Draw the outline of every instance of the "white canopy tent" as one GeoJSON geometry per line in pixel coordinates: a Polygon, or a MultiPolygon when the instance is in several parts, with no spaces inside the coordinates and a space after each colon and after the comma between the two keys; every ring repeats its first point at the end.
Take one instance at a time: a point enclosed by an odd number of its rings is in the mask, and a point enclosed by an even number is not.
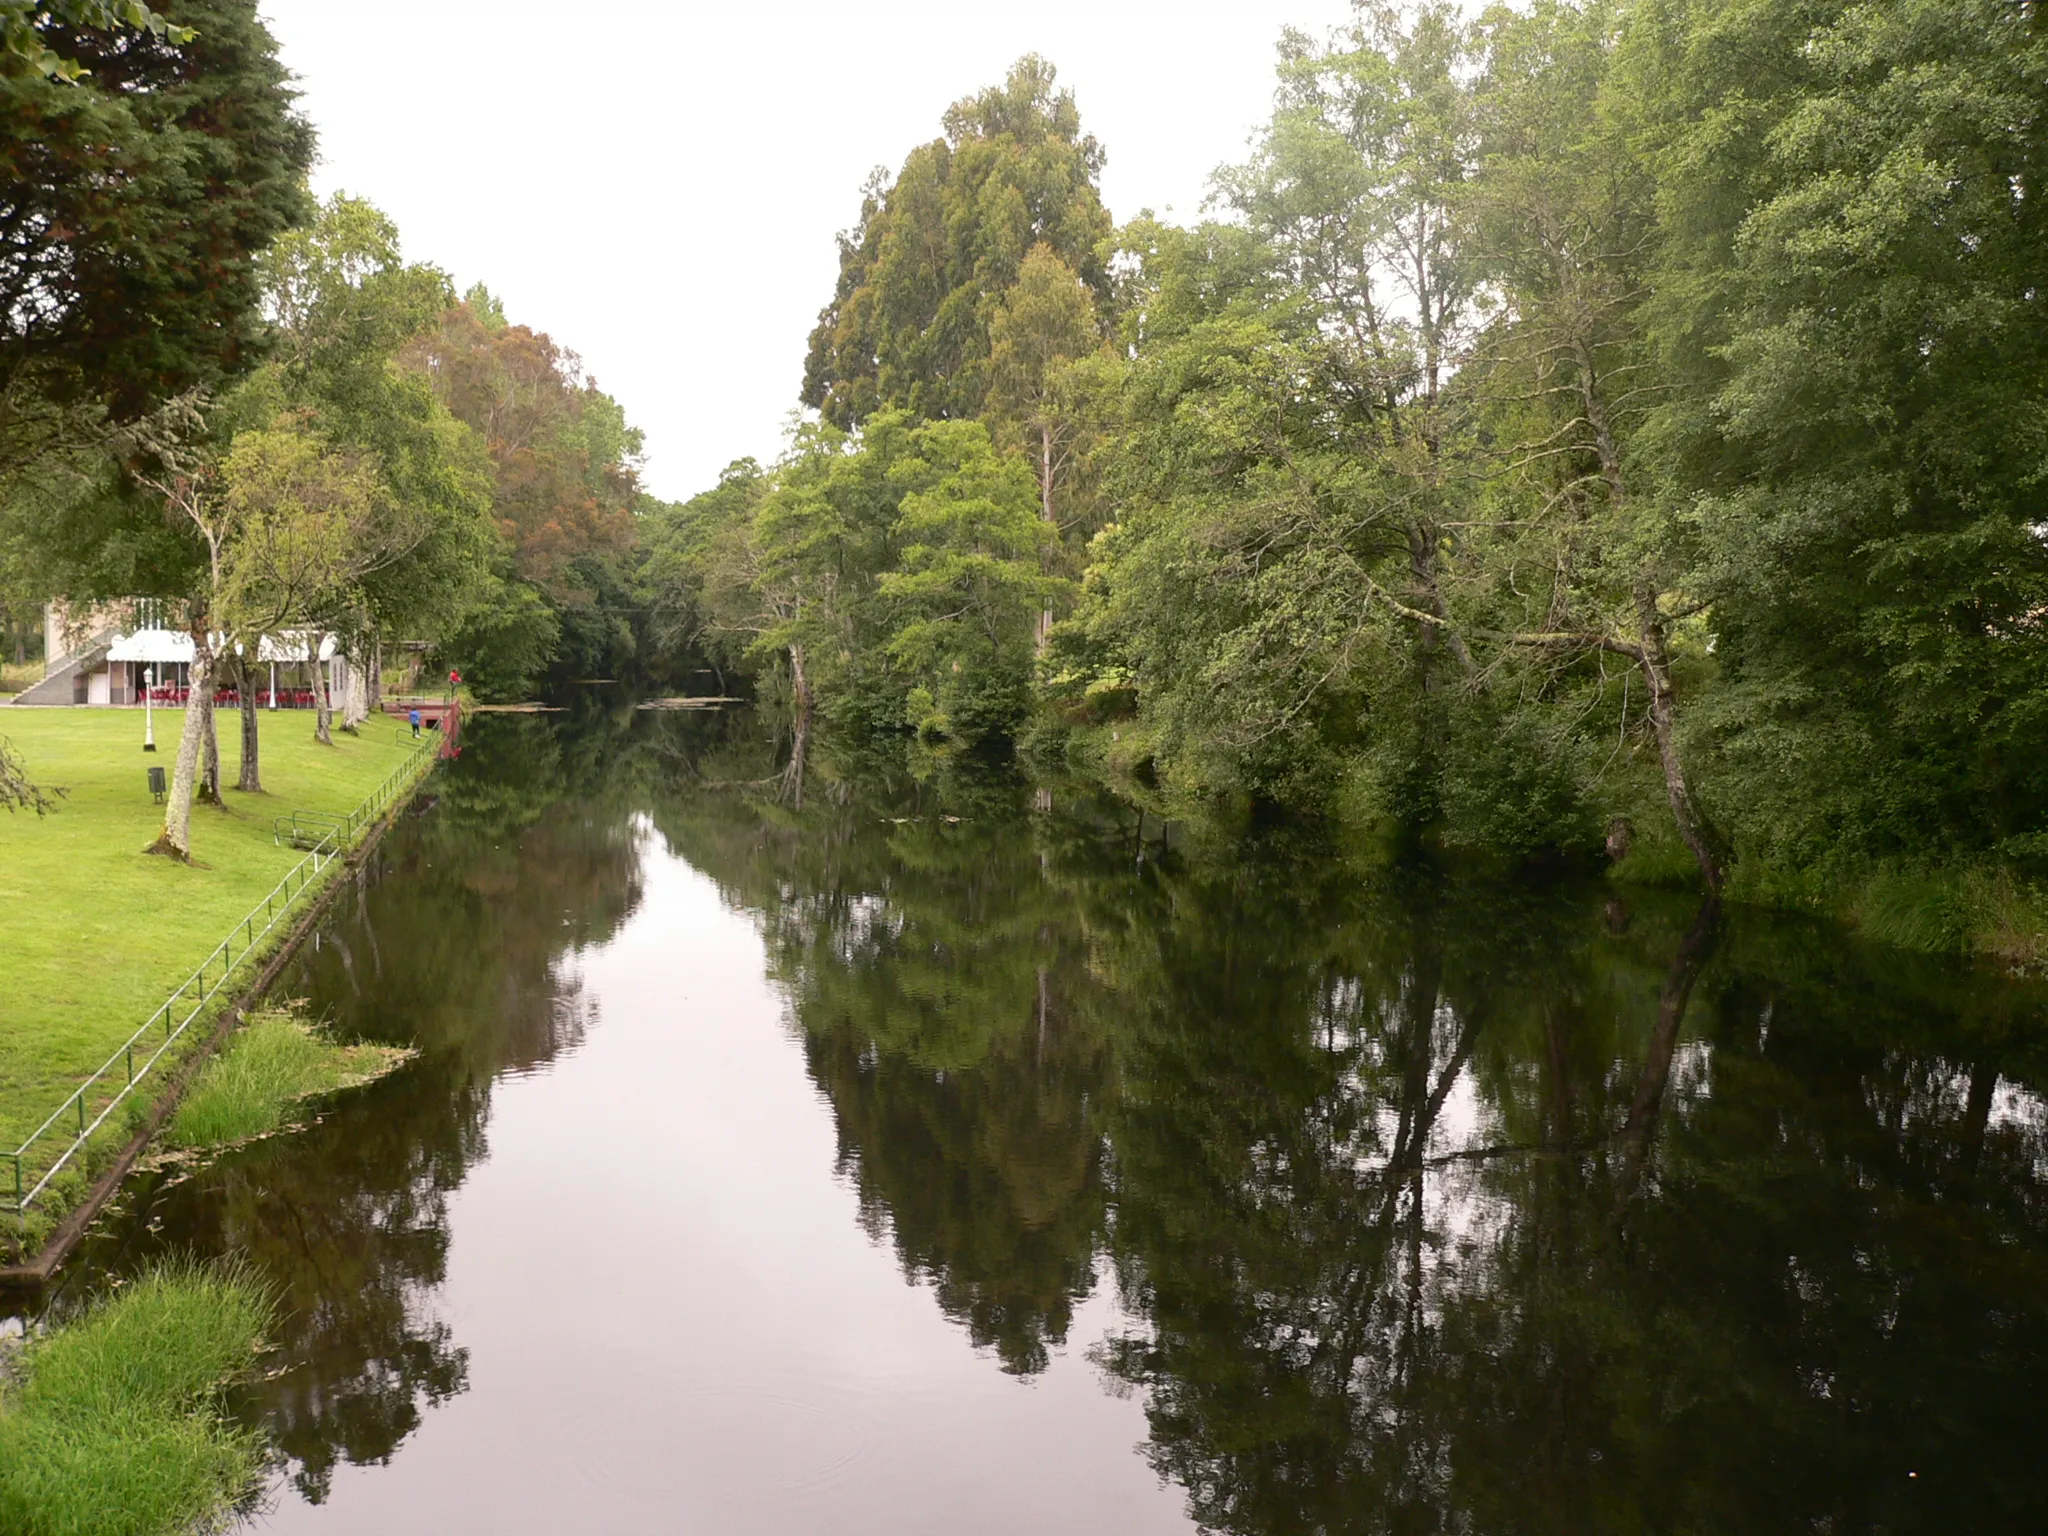
{"type": "Polygon", "coordinates": [[[108,660],[119,662],[137,662],[147,664],[190,664],[194,658],[195,646],[190,634],[162,629],[144,629],[115,639],[108,652],[108,660]]]}
{"type": "MultiPolygon", "coordinates": [[[[108,650],[107,660],[151,664],[191,664],[195,654],[194,641],[188,633],[162,629],[144,629],[115,639],[108,650]]],[[[309,660],[311,635],[305,631],[287,631],[275,636],[264,636],[259,643],[258,659],[267,663],[299,664],[309,660]]],[[[339,652],[336,636],[329,634],[322,636],[318,655],[322,661],[331,661],[339,652]]]]}
{"type": "MultiPolygon", "coordinates": [[[[87,702],[139,703],[150,683],[158,687],[158,702],[180,702],[197,649],[190,633],[149,626],[114,638],[106,652],[107,672],[96,681],[87,702]]],[[[302,669],[312,665],[314,631],[292,630],[260,638],[256,660],[269,667],[269,687],[256,693],[269,709],[279,707],[279,667],[302,669]]],[[[353,674],[335,636],[331,633],[320,636],[318,659],[330,665],[330,681],[339,688],[353,683],[353,674]]],[[[303,679],[289,701],[302,708],[310,696],[303,679]]],[[[226,636],[214,636],[216,648],[226,643],[226,636]]],[[[236,654],[245,654],[241,645],[236,644],[236,654]]]]}

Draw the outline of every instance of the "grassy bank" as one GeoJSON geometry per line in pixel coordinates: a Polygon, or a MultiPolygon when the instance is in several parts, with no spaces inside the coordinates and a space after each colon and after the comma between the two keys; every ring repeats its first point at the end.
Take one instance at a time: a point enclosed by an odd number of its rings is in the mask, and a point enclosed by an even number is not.
{"type": "MultiPolygon", "coordinates": [[[[169,764],[183,719],[178,711],[157,711],[158,754],[141,752],[142,716],[128,710],[0,710],[0,727],[40,786],[65,792],[49,816],[0,815],[0,904],[9,915],[7,940],[0,948],[0,1145],[11,1149],[135,1029],[302,856],[301,851],[272,844],[272,816],[298,809],[340,814],[353,808],[408,756],[414,745],[394,720],[372,719],[357,738],[337,733],[333,749],[314,743],[310,713],[280,712],[261,717],[265,794],[251,797],[229,789],[227,809],[194,808],[192,867],[142,853],[160,829],[162,813],[147,791],[145,768],[169,764]]],[[[232,781],[238,741],[234,716],[222,716],[223,775],[232,781]]]]}
{"type": "Polygon", "coordinates": [[[25,1345],[0,1390],[0,1528],[14,1536],[154,1536],[196,1529],[222,1514],[251,1487],[262,1463],[257,1437],[230,1424],[220,1412],[220,1388],[251,1368],[271,1315],[270,1297],[250,1276],[232,1269],[175,1267],[144,1276],[82,1316],[25,1345]]]}
{"type": "Polygon", "coordinates": [[[251,1015],[220,1054],[210,1061],[179,1105],[165,1140],[174,1147],[196,1149],[223,1147],[270,1134],[281,1126],[292,1107],[305,1100],[363,1084],[395,1068],[411,1054],[401,1049],[365,1044],[346,1046],[335,1043],[290,1011],[273,1010],[251,1015]]]}

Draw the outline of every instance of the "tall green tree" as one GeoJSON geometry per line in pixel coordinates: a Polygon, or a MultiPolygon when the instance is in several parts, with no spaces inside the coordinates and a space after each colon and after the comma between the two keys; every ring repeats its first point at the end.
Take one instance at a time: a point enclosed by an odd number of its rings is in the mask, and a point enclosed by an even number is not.
{"type": "Polygon", "coordinates": [[[308,210],[303,180],[312,156],[313,131],[293,109],[286,73],[252,0],[176,0],[155,13],[139,5],[68,4],[4,8],[5,48],[0,51],[0,482],[52,451],[95,437],[103,412],[125,421],[193,385],[216,385],[250,364],[261,351],[258,258],[266,246],[308,210]]]}
{"type": "Polygon", "coordinates": [[[1673,827],[1712,890],[1724,881],[1722,840],[1704,810],[1681,741],[1678,667],[1688,643],[1697,656],[1703,636],[1686,525],[1637,451],[1636,431],[1665,391],[1642,316],[1654,279],[1656,181],[1649,164],[1631,140],[1610,72],[1622,13],[1608,6],[1545,4],[1524,13],[1490,12],[1481,34],[1486,67],[1474,99],[1480,151],[1460,208],[1473,271],[1496,301],[1489,326],[1466,361],[1481,426],[1472,466],[1489,484],[1469,509],[1451,557],[1461,626],[1475,648],[1507,651],[1491,684],[1496,695],[1514,692],[1554,718],[1570,710],[1626,741],[1634,731],[1652,745],[1673,827]],[[1628,670],[1616,725],[1604,661],[1628,670]]]}
{"type": "MultiPolygon", "coordinates": [[[[291,621],[320,635],[336,633],[376,687],[385,641],[443,641],[490,596],[490,567],[502,544],[489,518],[490,466],[482,442],[444,406],[423,370],[405,365],[412,347],[439,327],[454,298],[447,276],[433,267],[404,262],[395,225],[370,203],[338,193],[322,205],[314,221],[282,238],[264,258],[265,293],[274,321],[272,358],[229,401],[233,431],[270,430],[281,415],[294,414],[320,440],[373,466],[380,488],[374,518],[362,525],[347,580],[327,584],[291,621]]],[[[322,687],[315,735],[327,740],[331,703],[322,687]]],[[[254,751],[253,723],[245,718],[245,749],[254,751]]]]}
{"type": "MultiPolygon", "coordinates": [[[[312,626],[311,660],[320,675],[319,632],[363,604],[362,585],[378,572],[409,557],[414,545],[408,520],[392,515],[378,461],[366,455],[337,450],[297,420],[285,416],[269,426],[237,432],[220,466],[222,555],[210,622],[233,646],[243,728],[239,790],[262,792],[254,669],[264,640],[295,626],[312,626]]],[[[316,739],[330,746],[330,703],[324,682],[317,686],[316,739]]]]}
{"type": "Polygon", "coordinates": [[[1644,0],[1626,43],[1648,141],[1657,146],[1664,251],[1657,272],[1659,333],[1679,389],[1658,420],[1679,492],[1693,495],[1724,688],[1711,720],[1719,768],[1749,846],[1799,864],[1843,850],[1871,853],[2035,847],[2048,794],[2048,539],[2048,327],[2040,311],[2048,285],[2048,28],[2040,9],[1978,0],[1911,0],[1879,7],[1759,0],[1728,7],[1644,0]]]}
{"type": "Polygon", "coordinates": [[[1408,820],[1427,821],[1437,799],[1430,782],[1446,752],[1437,725],[1477,666],[1446,605],[1442,566],[1460,491],[1457,463],[1470,412],[1456,382],[1474,327],[1472,266],[1455,241],[1455,210],[1473,154],[1468,38],[1453,11],[1368,8],[1325,44],[1291,32],[1283,41],[1276,107],[1246,163],[1219,174],[1217,192],[1239,220],[1189,232],[1143,223],[1126,232],[1138,268],[1126,331],[1136,354],[1123,395],[1124,430],[1110,478],[1122,507],[1089,578],[1095,607],[1056,651],[1055,676],[1076,688],[1128,677],[1156,734],[1160,766],[1179,782],[1295,800],[1326,800],[1343,772],[1338,754],[1369,757],[1384,799],[1408,820]]]}
{"type": "Polygon", "coordinates": [[[877,589],[888,610],[888,651],[909,683],[905,720],[921,732],[974,741],[1013,730],[1028,712],[1033,631],[1061,583],[1043,574],[1043,556],[1056,534],[1039,516],[1030,473],[1016,458],[999,455],[979,422],[936,422],[912,432],[905,455],[888,466],[888,478],[901,497],[893,534],[901,549],[896,568],[881,574],[877,589]]]}
{"type": "MultiPolygon", "coordinates": [[[[579,358],[544,334],[507,322],[495,300],[480,286],[407,347],[405,360],[431,387],[448,412],[471,429],[488,453],[492,509],[506,554],[495,573],[496,601],[474,611],[465,633],[452,639],[448,655],[461,662],[489,656],[488,671],[505,671],[504,644],[551,661],[558,651],[576,675],[619,670],[638,654],[640,632],[621,610],[633,605],[628,558],[645,498],[638,477],[643,438],[616,402],[585,374],[579,358]]],[[[515,686],[529,687],[538,674],[529,674],[515,686]]]]}
{"type": "MultiPolygon", "coordinates": [[[[1040,244],[1027,253],[1017,280],[991,319],[991,388],[986,411],[1002,438],[1023,448],[1039,488],[1041,520],[1058,536],[1079,519],[1079,509],[1068,506],[1069,494],[1090,457],[1093,396],[1102,388],[1104,369],[1083,363],[1107,361],[1096,356],[1102,340],[1093,293],[1048,245],[1040,244]]],[[[1054,616],[1046,608],[1038,623],[1037,648],[1043,652],[1054,616]]],[[[1051,557],[1059,541],[1057,537],[1046,549],[1051,557]]]]}
{"type": "Polygon", "coordinates": [[[1057,89],[1054,66],[1033,54],[1015,63],[1003,84],[955,103],[944,116],[945,136],[914,149],[892,182],[878,172],[867,188],[857,226],[841,237],[840,274],[835,292],[811,335],[801,399],[840,428],[851,428],[879,409],[897,408],[931,419],[979,415],[991,386],[989,325],[1034,248],[1042,244],[1076,273],[1101,305],[1110,300],[1111,282],[1105,263],[1112,222],[1099,197],[1102,147],[1082,130],[1072,92],[1057,89]]]}

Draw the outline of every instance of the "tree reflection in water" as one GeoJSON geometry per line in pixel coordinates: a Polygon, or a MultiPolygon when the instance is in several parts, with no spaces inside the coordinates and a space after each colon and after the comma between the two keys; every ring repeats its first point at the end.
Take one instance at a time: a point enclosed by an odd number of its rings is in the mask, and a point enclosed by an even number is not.
{"type": "MultiPolygon", "coordinates": [[[[1160,990],[1122,1041],[1126,1093],[1110,1127],[1117,1162],[1116,1272],[1142,1322],[1101,1351],[1107,1370],[1146,1391],[1155,1466],[1185,1486],[1204,1526],[1231,1532],[2033,1529],[2048,1511],[2030,1447],[2047,1426],[2040,1099],[1987,1143],[1987,1118],[1966,1109],[1971,1057],[2002,1032],[1945,996],[1938,973],[1846,981],[1869,961],[1755,918],[1739,920],[1683,1011],[1710,929],[1680,913],[1644,913],[1623,941],[1571,902],[1503,910],[1378,904],[1356,930],[1318,923],[1300,878],[1191,890],[1176,910],[1208,918],[1167,936],[1152,965],[1160,990]]],[[[1979,1002],[2009,989],[1962,986],[1979,1002]]]]}
{"type": "Polygon", "coordinates": [[[1228,1532],[2040,1529],[2048,1518],[2034,1451],[2048,1425],[2048,1219],[2038,991],[1861,949],[1800,922],[1638,893],[1366,871],[1278,839],[1222,857],[1163,854],[1130,814],[958,773],[881,787],[813,762],[810,810],[731,799],[693,802],[661,819],[672,843],[757,917],[871,1228],[1007,1371],[1040,1371],[1106,1260],[1132,1321],[1093,1350],[1107,1377],[1143,1392],[1155,1467],[1184,1487],[1202,1526],[1228,1532]]]}

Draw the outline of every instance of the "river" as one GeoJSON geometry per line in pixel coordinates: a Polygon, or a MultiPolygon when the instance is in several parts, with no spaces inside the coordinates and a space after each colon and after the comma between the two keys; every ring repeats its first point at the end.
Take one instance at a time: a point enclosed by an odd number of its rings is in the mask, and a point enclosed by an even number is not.
{"type": "Polygon", "coordinates": [[[171,1251],[244,1257],[277,1286],[285,1311],[270,1372],[235,1400],[277,1450],[252,1530],[292,1532],[1118,1532],[2041,1532],[2048,1511],[2048,1063],[2040,987],[1869,947],[1786,916],[1736,911],[1710,931],[1683,896],[1384,868],[1278,832],[1223,846],[1088,792],[944,760],[810,760],[800,799],[763,721],[595,704],[572,714],[483,718],[334,910],[286,984],[344,1035],[417,1047],[411,1066],[323,1107],[317,1122],[189,1173],[141,1180],[72,1266],[73,1295],[171,1251]]]}

